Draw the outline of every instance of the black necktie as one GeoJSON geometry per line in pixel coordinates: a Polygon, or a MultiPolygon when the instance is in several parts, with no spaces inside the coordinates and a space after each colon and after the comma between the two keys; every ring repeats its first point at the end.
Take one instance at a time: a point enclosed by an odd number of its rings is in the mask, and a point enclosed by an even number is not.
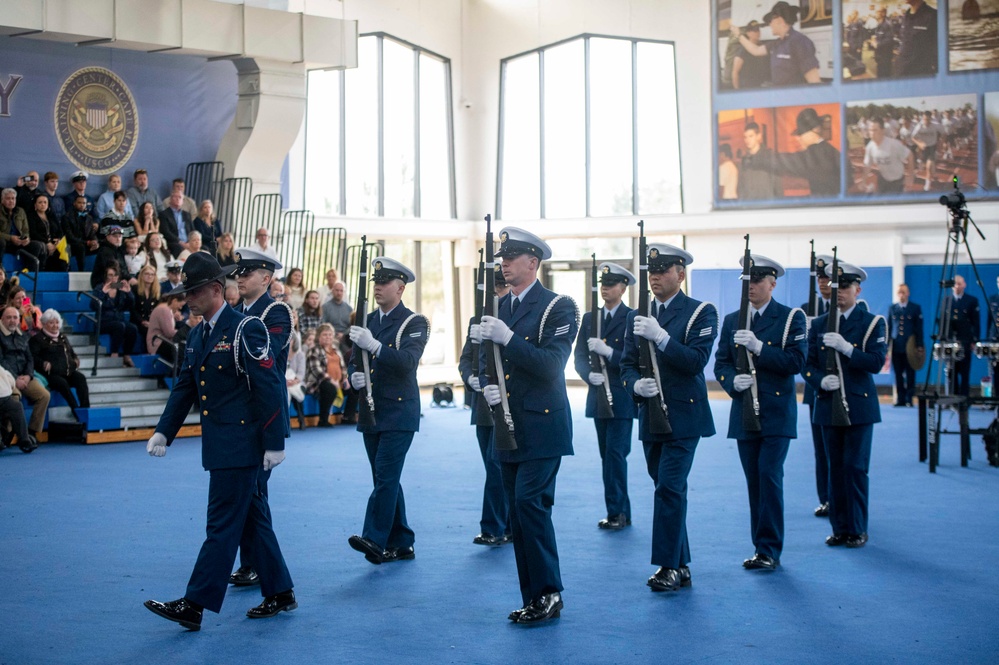
{"type": "Polygon", "coordinates": [[[612,320],[612,316],[608,311],[605,315],[605,317],[603,327],[603,331],[606,331],[610,326],[612,320]]]}
{"type": "Polygon", "coordinates": [[[511,303],[511,315],[515,315],[516,312],[519,306],[520,302],[519,298],[513,297],[511,303]]]}
{"type": "Polygon", "coordinates": [[[759,321],[761,317],[759,311],[757,311],[752,315],[751,329],[755,330],[759,321]]]}
{"type": "Polygon", "coordinates": [[[202,347],[203,349],[208,347],[209,340],[211,333],[211,328],[209,323],[206,320],[203,325],[203,342],[202,347]]]}

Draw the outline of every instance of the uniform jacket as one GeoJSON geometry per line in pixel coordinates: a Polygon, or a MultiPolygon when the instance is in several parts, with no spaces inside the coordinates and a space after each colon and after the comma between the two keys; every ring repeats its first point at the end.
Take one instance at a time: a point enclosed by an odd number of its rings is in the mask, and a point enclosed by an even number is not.
{"type": "MultiPolygon", "coordinates": [[[[365,432],[404,431],[414,432],[419,431],[420,419],[420,398],[416,372],[429,337],[428,322],[423,316],[417,315],[408,322],[397,347],[396,342],[400,327],[414,313],[401,302],[382,320],[378,308],[368,315],[367,326],[372,334],[382,345],[377,357],[370,355],[369,385],[375,406],[375,423],[374,427],[363,425],[369,405],[364,397],[359,400],[360,413],[358,431],[365,432]]],[[[348,369],[349,374],[364,370],[359,349],[355,344],[348,369]]]]}
{"type": "Polygon", "coordinates": [[[621,375],[626,389],[639,404],[639,438],[644,442],[663,441],[715,435],[715,430],[708,400],[706,386],[703,372],[710,356],[714,340],[718,333],[718,314],[714,306],[708,303],[693,317],[701,302],[686,296],[681,290],[674,298],[665,312],[659,315],[658,322],[671,336],[664,350],[656,349],[656,361],[658,365],[672,430],[671,435],[652,435],[648,429],[646,401],[634,394],[633,386],[641,376],[639,369],[639,341],[646,341],[634,335],[633,324],[637,311],[629,312],[626,325],[626,336],[621,375]]]}
{"type": "MultiPolygon", "coordinates": [[[[465,387],[466,393],[473,394],[470,404],[471,415],[470,424],[475,425],[477,421],[477,412],[480,407],[489,408],[481,397],[481,393],[474,392],[468,382],[471,376],[481,376],[481,368],[477,366],[478,358],[472,356],[472,342],[467,332],[459,360],[458,369],[465,387]]],[[[475,321],[474,317],[469,320],[469,328],[475,321]]]]}
{"type": "MultiPolygon", "coordinates": [[[[172,208],[169,207],[159,213],[158,217],[160,221],[160,230],[169,249],[172,255],[177,256],[184,250],[180,244],[179,231],[177,222],[174,216],[172,208]]],[[[188,235],[195,230],[191,216],[185,211],[181,211],[182,222],[188,235]]]]}
{"type": "MultiPolygon", "coordinates": [[[[542,326],[542,319],[549,305],[559,296],[536,282],[526,294],[515,314],[511,314],[511,293],[499,300],[500,318],[512,329],[513,335],[506,347],[500,346],[509,404],[514,423],[517,450],[495,452],[497,460],[502,463],[516,463],[573,454],[571,413],[565,385],[564,373],[578,328],[578,318],[575,302],[563,297],[553,306],[542,326]]],[[[480,362],[484,363],[487,345],[480,346],[480,362]]]]}
{"type": "MultiPolygon", "coordinates": [[[[881,422],[879,403],[873,376],[882,370],[887,352],[887,325],[883,318],[855,308],[847,321],[841,321],[840,334],[855,347],[851,357],[840,354],[841,363],[850,419],[853,425],[881,422]],[[871,327],[876,318],[878,323],[871,327]]],[[[825,374],[826,348],[822,342],[827,326],[828,313],[813,320],[809,334],[809,348],[804,377],[814,390],[816,395],[813,417],[814,424],[831,426],[831,400],[839,396],[839,392],[821,390],[820,383],[825,374]]]]}
{"type": "Polygon", "coordinates": [[[891,305],[888,321],[889,338],[893,347],[893,351],[897,353],[905,351],[905,347],[909,337],[915,337],[917,346],[923,348],[923,316],[919,305],[909,301],[905,306],[898,303],[891,305]]]}
{"type": "Polygon", "coordinates": [[[808,350],[805,315],[800,311],[795,311],[771,299],[756,325],[750,329],[764,345],[759,356],[752,356],[756,372],[762,431],[758,433],[747,433],[742,429],[743,394],[734,390],[733,381],[736,374],[736,347],[732,338],[738,327],[738,311],[725,316],[720,335],[714,371],[716,378],[723,388],[733,399],[730,412],[728,438],[745,439],[767,436],[797,438],[797,407],[794,377],[803,370],[808,350]]]}
{"type": "MultiPolygon", "coordinates": [[[[611,357],[605,360],[613,401],[614,419],[631,419],[636,417],[637,409],[631,392],[624,387],[621,377],[621,361],[623,353],[628,313],[633,310],[621,303],[611,320],[610,326],[601,328],[602,338],[614,351],[611,357]]],[[[586,382],[591,369],[587,340],[591,337],[592,313],[588,312],[583,315],[574,352],[574,365],[577,373],[586,382]]],[[[598,392],[604,390],[604,386],[593,386],[588,384],[588,390],[585,415],[591,418],[596,417],[598,392]]],[[[605,314],[602,308],[598,313],[602,318],[605,314]]]]}
{"type": "MultiPolygon", "coordinates": [[[[241,362],[246,374],[237,375],[233,349],[237,327],[244,316],[225,304],[206,345],[202,341],[203,321],[191,331],[177,380],[156,429],[172,442],[193,405],[201,414],[202,436],[202,465],[207,470],[259,466],[262,462],[264,450],[284,450],[285,428],[280,419],[285,401],[284,389],[285,375],[277,373],[272,353],[258,361],[251,358],[245,351],[241,353],[241,362]]],[[[244,349],[258,356],[266,343],[264,327],[256,322],[249,322],[242,330],[240,343],[244,349]]]]}
{"type": "MultiPolygon", "coordinates": [[[[270,339],[271,352],[275,359],[275,364],[280,375],[284,378],[287,367],[288,357],[290,347],[289,342],[291,331],[291,319],[287,308],[281,305],[270,308],[265,321],[270,339]]],[[[266,291],[253,305],[249,311],[244,312],[245,315],[260,317],[268,306],[275,301],[266,291]]],[[[281,402],[284,406],[284,419],[286,435],[290,437],[290,420],[288,416],[288,409],[287,398],[281,402]]],[[[285,394],[287,393],[287,385],[282,381],[285,394]]]]}
{"type": "Polygon", "coordinates": [[[978,341],[980,337],[980,316],[979,303],[976,297],[966,292],[958,300],[954,300],[953,295],[948,295],[945,301],[944,312],[950,312],[950,338],[961,342],[968,347],[978,341]]]}
{"type": "MultiPolygon", "coordinates": [[[[813,405],[815,393],[811,385],[806,381],[804,385],[803,398],[802,403],[806,405],[813,405]]],[[[817,294],[817,317],[826,313],[828,306],[824,299],[817,294]]],[[[809,315],[808,302],[801,304],[801,309],[806,313],[806,317],[809,315]]],[[[811,325],[814,324],[814,320],[809,324],[809,331],[811,325]]]]}
{"type": "Polygon", "coordinates": [[[34,369],[33,356],[29,348],[29,336],[18,329],[10,333],[0,332],[0,365],[14,377],[23,376],[32,376],[34,369]]]}

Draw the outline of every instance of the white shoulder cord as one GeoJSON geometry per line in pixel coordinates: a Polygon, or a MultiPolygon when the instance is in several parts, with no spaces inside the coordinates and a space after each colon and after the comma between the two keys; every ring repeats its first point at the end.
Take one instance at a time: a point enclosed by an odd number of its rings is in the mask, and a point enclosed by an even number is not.
{"type": "Polygon", "coordinates": [[[861,347],[862,351],[866,352],[866,345],[871,335],[875,329],[879,320],[884,320],[884,317],[880,315],[875,315],[874,318],[870,324],[863,339],[862,345],[861,347]]]}
{"type": "MultiPolygon", "coordinates": [[[[265,319],[271,308],[277,305],[285,307],[291,313],[293,309],[286,303],[276,301],[267,306],[260,316],[245,316],[239,323],[236,330],[233,345],[234,361],[238,375],[247,373],[240,359],[241,349],[243,348],[242,339],[242,335],[243,327],[249,322],[254,320],[260,322],[263,326],[266,342],[258,357],[256,356],[247,348],[246,355],[258,362],[264,359],[269,355],[271,345],[270,334],[265,319]]],[[[288,346],[291,341],[291,335],[289,334],[288,340],[284,346],[288,346]]],[[[249,383],[249,378],[247,374],[248,385],[249,383]]]]}
{"type": "Polygon", "coordinates": [[[807,329],[807,316],[805,316],[804,311],[800,308],[792,308],[787,318],[783,334],[781,348],[784,349],[787,341],[795,313],[801,312],[806,319],[806,331],[807,329]]]}
{"type": "Polygon", "coordinates": [[[705,308],[709,306],[717,310],[716,306],[712,303],[706,301],[701,303],[700,303],[691,316],[686,327],[684,338],[684,345],[689,341],[689,334],[695,321],[699,315],[705,308]]]}
{"type": "Polygon", "coordinates": [[[548,305],[542,317],[540,322],[538,340],[540,342],[547,319],[556,304],[561,300],[567,300],[573,305],[574,311],[574,318],[575,324],[578,328],[580,320],[579,310],[574,300],[570,296],[560,294],[555,297],[548,305]]]}
{"type": "Polygon", "coordinates": [[[407,326],[413,319],[418,317],[423,319],[427,325],[427,339],[429,340],[431,328],[429,319],[424,315],[417,313],[413,313],[405,319],[398,330],[395,342],[395,348],[399,349],[402,341],[402,337],[407,326]]]}

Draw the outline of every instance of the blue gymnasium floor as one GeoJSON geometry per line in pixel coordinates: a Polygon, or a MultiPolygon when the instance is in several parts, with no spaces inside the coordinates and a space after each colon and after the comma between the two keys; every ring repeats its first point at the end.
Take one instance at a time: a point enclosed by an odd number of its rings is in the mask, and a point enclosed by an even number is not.
{"type": "MultiPolygon", "coordinates": [[[[861,551],[825,547],[828,523],[811,515],[815,503],[811,440],[793,443],[786,466],[786,545],[780,570],[770,575],[743,571],[740,561],[751,555],[745,487],[735,445],[720,435],[701,442],[690,479],[689,527],[693,554],[693,588],[676,594],[652,594],[647,587],[652,491],[638,445],[629,465],[634,527],[612,534],[595,528],[604,508],[593,426],[582,417],[582,391],[573,391],[577,455],[563,461],[554,513],[566,592],[562,619],[526,630],[508,622],[505,615],[520,604],[512,549],[475,547],[483,471],[466,411],[428,409],[403,475],[411,524],[417,532],[416,560],[374,567],[347,546],[347,536],[360,530],[371,480],[359,435],[349,428],[293,433],[288,459],[274,474],[270,484],[275,526],[295,582],[300,609],[268,620],[249,620],[243,613],[260,601],[257,589],[231,590],[220,615],[206,613],[201,633],[190,633],[142,608],[145,599],[171,600],[182,595],[203,536],[208,474],[201,470],[198,440],[181,440],[161,460],[147,457],[143,443],[91,446],[45,445],[29,456],[15,449],[0,454],[2,540],[5,565],[0,580],[0,663],[7,665],[147,663],[749,663],[994,663],[999,652],[997,562],[999,558],[998,470],[987,466],[979,436],[973,439],[970,468],[959,468],[956,436],[945,443],[937,476],[916,461],[915,410],[883,408],[885,421],[876,431],[872,470],[871,541],[861,551]]],[[[729,403],[713,403],[717,429],[724,433],[729,403]]]]}

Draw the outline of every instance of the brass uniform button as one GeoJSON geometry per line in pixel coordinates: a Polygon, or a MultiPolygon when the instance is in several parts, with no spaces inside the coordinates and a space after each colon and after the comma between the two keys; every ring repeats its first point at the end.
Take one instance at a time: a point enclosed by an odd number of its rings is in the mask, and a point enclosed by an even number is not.
{"type": "Polygon", "coordinates": [[[205,401],[207,400],[207,396],[206,395],[202,395],[202,400],[205,401]]]}
{"type": "Polygon", "coordinates": [[[204,380],[203,379],[200,383],[201,386],[205,386],[206,384],[204,380]]]}
{"type": "Polygon", "coordinates": [[[203,413],[203,415],[207,416],[209,411],[205,410],[201,413],[203,413]]]}
{"type": "Polygon", "coordinates": [[[549,412],[549,409],[545,409],[544,412],[546,414],[550,413],[549,412]]]}
{"type": "Polygon", "coordinates": [[[202,372],[206,371],[206,369],[203,365],[200,369],[201,373],[202,372]]]}

